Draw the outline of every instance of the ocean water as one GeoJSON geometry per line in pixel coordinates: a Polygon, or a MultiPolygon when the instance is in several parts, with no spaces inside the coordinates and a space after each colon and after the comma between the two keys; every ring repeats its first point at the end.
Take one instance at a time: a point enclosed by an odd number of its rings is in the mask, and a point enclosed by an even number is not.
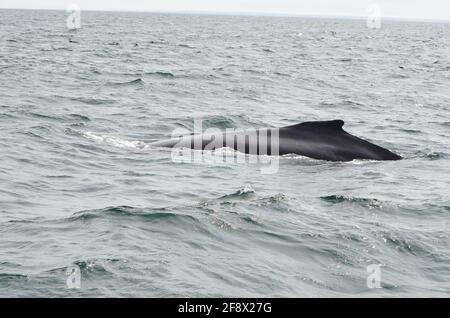
{"type": "Polygon", "coordinates": [[[450,292],[450,69],[450,24],[383,21],[380,29],[368,29],[364,20],[82,12],[80,30],[67,30],[65,12],[0,10],[0,297],[126,297],[213,296],[286,297],[355,297],[448,296],[450,292]],[[343,119],[347,131],[401,154],[406,159],[396,162],[357,161],[346,163],[332,163],[295,156],[280,157],[277,173],[262,174],[259,162],[232,162],[239,155],[225,151],[215,155],[228,160],[186,163],[173,161],[171,150],[147,147],[148,143],[170,137],[175,128],[194,129],[194,120],[202,120],[204,128],[279,127],[304,121],[343,119]],[[67,283],[67,268],[79,269],[80,289],[67,283]]]}

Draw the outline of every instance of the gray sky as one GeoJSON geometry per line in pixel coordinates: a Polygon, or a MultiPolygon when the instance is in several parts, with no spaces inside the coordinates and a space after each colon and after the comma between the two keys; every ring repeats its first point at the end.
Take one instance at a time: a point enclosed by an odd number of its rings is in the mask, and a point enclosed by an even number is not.
{"type": "Polygon", "coordinates": [[[181,11],[202,12],[247,13],[280,14],[320,15],[351,16],[366,16],[369,5],[375,3],[380,5],[382,16],[391,17],[450,20],[450,0],[120,0],[43,0],[0,0],[0,8],[65,9],[71,3],[79,4],[82,10],[114,10],[137,11],[160,11],[177,12],[181,11]]]}

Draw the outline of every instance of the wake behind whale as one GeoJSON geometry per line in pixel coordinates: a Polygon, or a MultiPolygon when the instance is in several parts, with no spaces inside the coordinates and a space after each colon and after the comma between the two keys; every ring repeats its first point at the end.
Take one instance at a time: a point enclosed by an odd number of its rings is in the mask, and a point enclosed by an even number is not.
{"type": "Polygon", "coordinates": [[[344,121],[340,120],[322,121],[307,122],[280,128],[265,128],[253,130],[199,134],[179,137],[168,140],[151,143],[150,145],[158,147],[187,148],[199,150],[215,150],[224,147],[228,147],[243,153],[257,155],[277,155],[296,154],[319,160],[336,161],[351,161],[356,159],[379,160],[400,160],[402,157],[386,149],[350,134],[343,130],[344,121]]]}

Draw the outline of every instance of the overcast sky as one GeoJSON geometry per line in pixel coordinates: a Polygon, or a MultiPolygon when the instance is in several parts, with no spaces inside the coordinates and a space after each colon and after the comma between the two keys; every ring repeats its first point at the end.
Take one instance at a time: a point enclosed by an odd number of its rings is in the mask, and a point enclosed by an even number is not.
{"type": "Polygon", "coordinates": [[[0,0],[0,8],[64,9],[71,3],[78,3],[83,10],[113,10],[136,11],[156,11],[177,12],[181,11],[202,12],[245,13],[281,14],[320,15],[349,16],[366,16],[369,4],[376,3],[380,5],[382,16],[391,17],[450,20],[450,0],[120,0],[75,0],[71,1],[61,0],[0,0]]]}

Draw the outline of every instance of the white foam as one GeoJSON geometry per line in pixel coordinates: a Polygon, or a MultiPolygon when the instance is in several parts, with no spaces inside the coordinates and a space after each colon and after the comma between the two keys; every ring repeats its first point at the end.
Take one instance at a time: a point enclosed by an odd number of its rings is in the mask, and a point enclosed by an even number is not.
{"type": "Polygon", "coordinates": [[[346,162],[343,162],[347,164],[360,165],[372,163],[378,163],[381,161],[366,159],[354,159],[354,160],[346,162]]]}
{"type": "Polygon", "coordinates": [[[241,189],[237,192],[240,194],[254,193],[255,191],[251,184],[247,184],[244,186],[245,187],[241,189]]]}
{"type": "Polygon", "coordinates": [[[120,138],[108,136],[96,135],[91,132],[87,132],[82,135],[85,137],[96,142],[110,145],[114,147],[123,148],[142,148],[145,146],[145,142],[141,141],[133,141],[125,140],[120,138]]]}

